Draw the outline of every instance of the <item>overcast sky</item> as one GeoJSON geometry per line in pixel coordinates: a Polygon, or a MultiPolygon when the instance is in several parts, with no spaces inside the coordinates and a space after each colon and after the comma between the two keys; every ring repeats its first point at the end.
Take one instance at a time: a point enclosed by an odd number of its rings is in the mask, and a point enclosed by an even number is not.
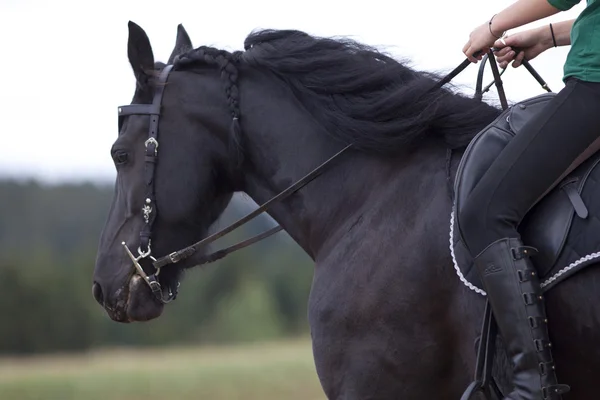
{"type": "MultiPolygon", "coordinates": [[[[464,59],[461,50],[472,29],[512,2],[503,0],[493,1],[469,0],[439,1],[372,0],[359,2],[345,1],[307,0],[290,2],[266,0],[241,1],[115,0],[96,2],[65,0],[0,0],[0,138],[0,176],[31,176],[51,182],[88,179],[110,181],[115,177],[109,151],[116,134],[116,106],[129,103],[135,85],[126,53],[128,19],[138,23],[149,34],[156,60],[166,61],[174,44],[177,24],[183,23],[195,46],[212,45],[230,50],[242,50],[244,38],[254,29],[265,28],[298,29],[321,36],[347,36],[381,48],[398,57],[409,59],[416,69],[448,72],[464,59]]],[[[552,49],[531,63],[555,92],[562,88],[562,68],[568,49],[552,49]]],[[[511,100],[520,100],[541,93],[541,89],[524,68],[511,69],[504,76],[506,93],[511,100]]],[[[471,66],[453,81],[462,84],[466,93],[472,96],[477,67],[471,66]]],[[[534,25],[575,17],[583,8],[584,2],[571,10],[534,25]]],[[[492,78],[488,70],[486,84],[492,78]]],[[[485,98],[496,98],[494,92],[485,98]]]]}

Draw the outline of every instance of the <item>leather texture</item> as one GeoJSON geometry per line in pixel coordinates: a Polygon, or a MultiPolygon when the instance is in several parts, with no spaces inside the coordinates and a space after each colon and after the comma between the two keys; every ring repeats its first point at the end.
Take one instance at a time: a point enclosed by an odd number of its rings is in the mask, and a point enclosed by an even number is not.
{"type": "Polygon", "coordinates": [[[500,332],[504,340],[508,356],[512,362],[514,390],[507,398],[511,399],[528,400],[561,399],[561,394],[568,392],[570,388],[566,385],[558,385],[550,345],[546,313],[539,278],[529,258],[535,254],[536,250],[526,246],[517,238],[505,238],[490,244],[475,260],[476,268],[483,281],[500,332]]]}
{"type": "MultiPolygon", "coordinates": [[[[597,168],[600,161],[600,153],[596,153],[567,176],[529,211],[518,228],[524,242],[538,250],[538,254],[531,260],[542,278],[552,275],[558,270],[589,254],[600,251],[600,200],[592,201],[595,195],[600,196],[600,169],[597,168]]],[[[455,179],[455,192],[453,237],[452,245],[456,262],[467,281],[482,289],[482,284],[474,268],[473,257],[466,248],[460,233],[460,222],[457,217],[462,204],[494,160],[513,137],[519,133],[526,121],[542,109],[556,94],[546,93],[512,105],[485,128],[471,141],[461,159],[455,179]]]]}

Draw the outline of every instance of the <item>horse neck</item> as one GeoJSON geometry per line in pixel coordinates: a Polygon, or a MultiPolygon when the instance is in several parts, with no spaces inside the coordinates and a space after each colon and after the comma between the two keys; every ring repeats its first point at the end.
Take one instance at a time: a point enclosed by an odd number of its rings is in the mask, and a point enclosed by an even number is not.
{"type": "MultiPolygon", "coordinates": [[[[411,196],[405,192],[391,193],[390,188],[404,186],[398,183],[403,181],[409,186],[418,184],[418,180],[425,177],[415,175],[415,168],[422,170],[422,165],[429,169],[433,160],[442,167],[437,173],[443,174],[444,150],[440,142],[431,141],[403,156],[387,159],[374,154],[365,154],[350,150],[331,164],[323,174],[286,200],[271,207],[268,212],[313,259],[323,250],[332,245],[359,220],[365,209],[376,207],[382,198],[392,196],[398,198],[411,196]]],[[[244,133],[244,148],[247,160],[242,173],[243,190],[259,205],[267,201],[300,179],[346,145],[332,140],[322,126],[316,123],[287,87],[259,73],[245,74],[240,84],[242,99],[241,105],[242,125],[244,133]]]]}

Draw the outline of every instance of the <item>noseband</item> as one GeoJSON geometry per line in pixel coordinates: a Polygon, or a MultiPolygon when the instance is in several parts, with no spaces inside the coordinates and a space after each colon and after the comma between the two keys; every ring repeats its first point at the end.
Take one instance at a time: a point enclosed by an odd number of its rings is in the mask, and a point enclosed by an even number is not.
{"type": "MultiPolygon", "coordinates": [[[[155,196],[155,167],[157,163],[159,143],[158,138],[159,118],[161,114],[161,107],[164,90],[173,65],[167,65],[160,73],[157,81],[152,104],[132,104],[118,107],[119,131],[122,125],[123,117],[131,115],[150,115],[150,121],[148,137],[144,143],[145,149],[145,169],[144,174],[146,186],[146,194],[142,211],[144,224],[140,232],[140,243],[137,249],[138,257],[134,256],[126,243],[122,242],[125,251],[132,261],[136,271],[143,279],[150,288],[156,299],[164,304],[168,303],[176,298],[179,282],[175,289],[169,288],[166,297],[158,278],[161,268],[188,258],[201,248],[206,246],[265,212],[275,203],[281,201],[290,196],[317,177],[335,160],[353,145],[347,145],[302,178],[263,204],[255,210],[227,227],[185,248],[171,253],[158,259],[152,256],[151,243],[152,227],[157,215],[155,196]],[[149,275],[142,268],[139,261],[146,258],[150,259],[156,272],[149,275]]],[[[277,226],[271,229],[244,241],[202,257],[196,261],[196,266],[216,261],[233,252],[255,243],[282,230],[282,226],[277,226]]],[[[495,80],[483,90],[481,81],[485,60],[481,62],[475,97],[480,100],[482,95],[495,83],[498,89],[503,108],[507,107],[501,80],[497,69],[492,50],[488,54],[495,80]]],[[[431,90],[437,90],[447,83],[467,67],[471,62],[467,59],[435,85],[431,90]]],[[[549,91],[545,83],[525,59],[522,63],[527,69],[544,88],[549,91]]]]}

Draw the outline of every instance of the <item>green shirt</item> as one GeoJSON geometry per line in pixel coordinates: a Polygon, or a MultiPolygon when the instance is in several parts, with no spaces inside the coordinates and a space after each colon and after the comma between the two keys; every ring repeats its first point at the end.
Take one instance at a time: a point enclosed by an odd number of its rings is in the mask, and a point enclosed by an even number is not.
{"type": "MultiPolygon", "coordinates": [[[[571,46],[564,68],[564,73],[563,80],[569,77],[574,77],[584,81],[596,82],[600,82],[600,0],[587,0],[587,5],[575,21],[572,27],[571,34],[571,46]]],[[[553,6],[562,11],[568,10],[580,2],[582,0],[546,0],[553,6]]]]}

